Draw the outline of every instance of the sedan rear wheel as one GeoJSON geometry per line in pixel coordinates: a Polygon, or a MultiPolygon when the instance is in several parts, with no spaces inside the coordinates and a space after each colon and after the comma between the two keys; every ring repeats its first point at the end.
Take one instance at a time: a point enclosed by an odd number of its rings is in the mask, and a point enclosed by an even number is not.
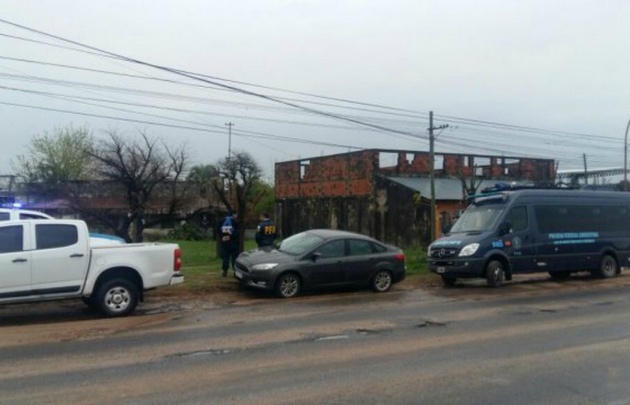
{"type": "Polygon", "coordinates": [[[388,291],[391,287],[393,283],[392,275],[389,271],[385,270],[379,270],[373,278],[372,283],[372,287],[374,291],[379,292],[384,292],[388,291]]]}
{"type": "Polygon", "coordinates": [[[300,294],[301,288],[301,279],[297,274],[293,273],[284,273],[278,280],[276,284],[276,291],[277,295],[283,298],[291,298],[296,296],[300,294]]]}

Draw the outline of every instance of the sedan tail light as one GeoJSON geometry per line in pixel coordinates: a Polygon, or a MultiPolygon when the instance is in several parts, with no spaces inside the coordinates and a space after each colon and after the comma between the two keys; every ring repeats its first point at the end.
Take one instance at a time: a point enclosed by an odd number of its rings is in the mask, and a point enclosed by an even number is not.
{"type": "Polygon", "coordinates": [[[404,263],[405,257],[404,253],[398,253],[394,255],[394,259],[397,261],[403,261],[404,263]]]}

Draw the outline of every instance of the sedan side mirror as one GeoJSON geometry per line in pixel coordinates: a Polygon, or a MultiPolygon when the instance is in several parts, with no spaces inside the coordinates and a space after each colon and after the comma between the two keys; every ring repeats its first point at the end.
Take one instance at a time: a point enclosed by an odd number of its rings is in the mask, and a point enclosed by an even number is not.
{"type": "Polygon", "coordinates": [[[319,252],[314,252],[311,256],[311,260],[315,262],[316,261],[320,258],[321,258],[322,254],[319,252]]]}

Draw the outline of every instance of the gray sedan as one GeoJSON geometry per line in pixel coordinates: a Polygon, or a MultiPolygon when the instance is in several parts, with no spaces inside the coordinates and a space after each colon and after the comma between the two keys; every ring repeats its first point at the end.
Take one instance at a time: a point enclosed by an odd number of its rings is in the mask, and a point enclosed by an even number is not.
{"type": "Polygon", "coordinates": [[[235,276],[244,286],[274,291],[281,297],[288,298],[299,295],[302,290],[310,290],[329,287],[346,286],[370,287],[378,292],[388,291],[394,283],[402,281],[405,277],[404,253],[399,248],[386,245],[374,239],[362,235],[344,231],[320,229],[299,233],[284,240],[278,248],[271,248],[245,252],[239,255],[236,264],[235,276]]]}

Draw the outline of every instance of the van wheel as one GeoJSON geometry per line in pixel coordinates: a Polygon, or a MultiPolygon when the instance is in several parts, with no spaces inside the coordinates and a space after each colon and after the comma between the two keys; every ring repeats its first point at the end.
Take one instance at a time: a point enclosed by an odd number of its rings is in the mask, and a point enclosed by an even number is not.
{"type": "Polygon", "coordinates": [[[495,288],[500,287],[504,283],[505,279],[505,273],[503,265],[500,261],[496,260],[492,260],[487,264],[486,269],[486,278],[488,286],[495,288]]]}
{"type": "Polygon", "coordinates": [[[604,255],[600,262],[600,267],[597,273],[596,273],[599,277],[604,278],[611,278],[617,276],[618,272],[618,267],[616,259],[610,255],[604,255]]]}
{"type": "Polygon", "coordinates": [[[447,287],[454,287],[456,284],[457,278],[450,276],[442,275],[442,281],[444,286],[447,287]]]}

